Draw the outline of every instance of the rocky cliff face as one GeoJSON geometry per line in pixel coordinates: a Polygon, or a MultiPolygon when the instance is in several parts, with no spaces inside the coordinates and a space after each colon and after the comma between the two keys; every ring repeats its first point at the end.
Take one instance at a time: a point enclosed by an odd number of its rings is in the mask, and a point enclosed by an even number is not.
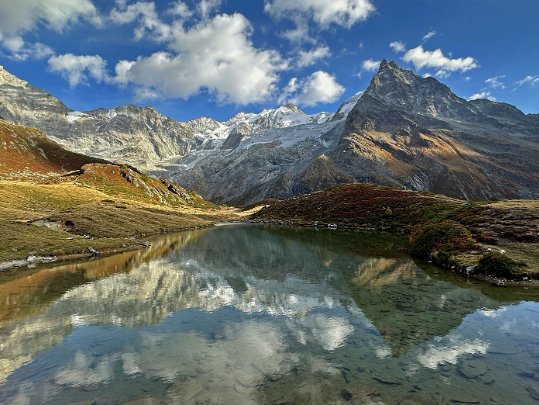
{"type": "Polygon", "coordinates": [[[336,172],[351,176],[354,181],[369,181],[435,192],[463,198],[480,199],[512,197],[537,198],[539,194],[539,163],[536,158],[539,152],[539,128],[532,118],[510,105],[483,100],[469,102],[454,95],[446,86],[431,78],[422,78],[409,71],[402,70],[392,63],[384,62],[365,93],[348,116],[342,136],[337,146],[329,155],[336,172]]]}
{"type": "Polygon", "coordinates": [[[334,114],[322,113],[309,116],[291,104],[257,114],[241,113],[224,123],[204,117],[188,122],[178,122],[163,116],[151,108],[125,106],[110,110],[96,110],[84,113],[69,110],[61,102],[0,69],[0,117],[9,121],[39,127],[64,146],[90,155],[133,164],[147,170],[155,170],[210,199],[229,202],[251,202],[268,197],[283,198],[347,182],[370,182],[435,192],[468,199],[505,198],[539,198],[539,119],[533,114],[526,115],[511,105],[484,100],[468,101],[457,96],[447,87],[433,78],[423,78],[384,60],[366,91],[346,100],[334,114]]]}

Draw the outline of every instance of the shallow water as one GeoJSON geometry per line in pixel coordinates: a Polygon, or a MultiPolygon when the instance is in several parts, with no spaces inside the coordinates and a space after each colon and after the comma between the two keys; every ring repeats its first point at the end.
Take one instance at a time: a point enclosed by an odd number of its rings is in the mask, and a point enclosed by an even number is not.
{"type": "Polygon", "coordinates": [[[539,402],[539,308],[537,292],[501,289],[449,276],[432,269],[422,269],[403,253],[401,241],[375,235],[327,230],[316,231],[253,226],[229,226],[162,237],[152,241],[152,248],[78,264],[70,264],[0,275],[0,403],[14,404],[127,403],[138,404],[171,403],[247,404],[262,403],[324,404],[328,403],[389,404],[495,403],[522,404],[539,402]]]}

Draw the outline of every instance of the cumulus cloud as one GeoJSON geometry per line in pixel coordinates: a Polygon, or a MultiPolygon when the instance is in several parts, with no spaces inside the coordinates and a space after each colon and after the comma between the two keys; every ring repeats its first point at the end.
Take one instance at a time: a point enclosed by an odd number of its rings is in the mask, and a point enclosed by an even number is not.
{"type": "Polygon", "coordinates": [[[10,52],[15,59],[23,60],[31,56],[42,58],[50,55],[52,51],[48,46],[40,43],[26,44],[24,40],[24,34],[32,31],[40,25],[59,32],[63,30],[70,25],[84,18],[98,25],[101,21],[96,8],[91,0],[25,0],[23,1],[3,1],[1,5],[0,20],[0,42],[5,49],[10,52]]]}
{"type": "Polygon", "coordinates": [[[278,78],[277,72],[287,66],[276,51],[256,49],[251,40],[252,28],[248,20],[241,13],[231,15],[218,15],[210,19],[201,21],[187,30],[181,24],[171,25],[172,30],[167,38],[169,51],[158,52],[146,57],[140,57],[134,61],[121,61],[116,67],[116,82],[135,85],[140,94],[151,94],[162,97],[179,98],[186,98],[204,89],[215,95],[218,101],[245,104],[264,101],[270,98],[275,91],[278,78]]]}
{"type": "Polygon", "coordinates": [[[9,53],[9,58],[19,61],[23,61],[29,58],[38,59],[44,59],[54,54],[53,49],[46,45],[40,42],[32,43],[26,43],[23,38],[18,36],[7,38],[3,40],[0,35],[0,42],[2,45],[9,53]]]}
{"type": "Polygon", "coordinates": [[[374,72],[375,71],[379,68],[381,61],[377,60],[369,59],[362,61],[362,70],[370,72],[374,72]]]}
{"type": "Polygon", "coordinates": [[[539,84],[539,75],[529,75],[527,76],[521,80],[517,81],[517,84],[520,86],[525,85],[529,85],[534,86],[537,84],[539,84]]]}
{"type": "Polygon", "coordinates": [[[364,21],[376,10],[370,0],[271,0],[266,2],[265,7],[265,12],[274,17],[281,18],[289,18],[291,14],[301,14],[306,15],[322,28],[327,28],[333,24],[348,28],[360,21],[364,21]]]}
{"type": "MultiPolygon", "coordinates": [[[[123,3],[119,8],[115,8],[111,11],[110,16],[111,21],[118,24],[127,24],[137,21],[138,25],[134,33],[135,40],[140,40],[149,34],[154,40],[162,41],[170,36],[170,27],[161,21],[156,10],[155,2],[144,2],[140,1],[126,6],[123,3]]],[[[174,13],[177,17],[179,13],[185,16],[186,10],[181,11],[181,3],[177,3],[168,11],[174,13]]]]}
{"type": "Polygon", "coordinates": [[[433,51],[426,50],[421,46],[418,47],[408,50],[404,55],[402,59],[406,62],[412,63],[417,69],[428,68],[434,68],[438,69],[437,76],[442,77],[446,77],[452,72],[459,71],[464,72],[478,67],[478,63],[473,57],[455,58],[450,58],[444,55],[440,48],[433,51]]]}
{"type": "Polygon", "coordinates": [[[406,51],[406,47],[404,43],[400,41],[394,41],[389,44],[389,46],[394,52],[399,53],[404,52],[406,51]]]}
{"type": "Polygon", "coordinates": [[[335,76],[323,71],[315,71],[312,75],[301,81],[296,78],[291,79],[279,101],[283,101],[288,100],[296,104],[306,106],[313,106],[322,103],[331,103],[336,101],[344,92],[344,87],[337,82],[335,76]]]}
{"type": "Polygon", "coordinates": [[[171,5],[167,11],[167,14],[184,19],[191,17],[193,13],[189,8],[189,7],[185,2],[181,1],[176,1],[171,4],[171,5]]]}
{"type": "Polygon", "coordinates": [[[496,97],[492,96],[491,92],[486,91],[482,91],[477,93],[476,93],[469,97],[468,100],[487,99],[491,101],[496,101],[496,97]]]}
{"type": "Polygon", "coordinates": [[[434,31],[431,31],[426,34],[422,37],[422,39],[424,42],[428,40],[436,35],[436,31],[432,30],[434,31]]]}
{"type": "Polygon", "coordinates": [[[98,82],[101,82],[109,80],[106,71],[106,63],[104,59],[97,55],[83,55],[66,54],[62,55],[54,56],[48,60],[49,69],[51,72],[59,74],[67,80],[71,87],[86,83],[90,77],[91,78],[98,82]]]}
{"type": "Polygon", "coordinates": [[[301,50],[299,53],[297,65],[300,68],[306,67],[314,64],[321,59],[325,58],[330,56],[331,54],[329,47],[325,46],[322,46],[306,51],[301,50]]]}

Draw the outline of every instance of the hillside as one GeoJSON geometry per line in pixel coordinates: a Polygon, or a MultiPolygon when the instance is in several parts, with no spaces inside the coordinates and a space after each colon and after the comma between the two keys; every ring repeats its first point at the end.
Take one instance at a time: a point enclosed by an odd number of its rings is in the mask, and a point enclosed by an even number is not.
{"type": "Polygon", "coordinates": [[[34,128],[12,125],[0,119],[0,178],[14,178],[35,177],[39,175],[57,175],[62,174],[80,169],[83,165],[91,163],[107,163],[106,161],[67,151],[51,140],[42,132],[34,128]]]}
{"type": "Polygon", "coordinates": [[[477,265],[481,258],[492,253],[501,252],[516,263],[523,264],[514,266],[515,278],[530,274],[539,275],[539,201],[510,201],[491,203],[471,203],[438,195],[421,193],[370,184],[349,184],[279,202],[272,202],[253,215],[252,220],[256,222],[352,229],[365,229],[400,233],[411,236],[411,251],[418,250],[415,243],[430,232],[429,248],[420,251],[419,256],[455,270],[466,272],[466,268],[477,265]]]}
{"type": "Polygon", "coordinates": [[[67,151],[35,129],[0,122],[0,238],[3,242],[0,248],[0,269],[11,267],[32,265],[55,256],[64,257],[81,256],[143,247],[138,239],[148,235],[209,225],[235,216],[234,210],[227,210],[206,201],[198,195],[164,179],[152,178],[127,165],[119,165],[67,151]]]}

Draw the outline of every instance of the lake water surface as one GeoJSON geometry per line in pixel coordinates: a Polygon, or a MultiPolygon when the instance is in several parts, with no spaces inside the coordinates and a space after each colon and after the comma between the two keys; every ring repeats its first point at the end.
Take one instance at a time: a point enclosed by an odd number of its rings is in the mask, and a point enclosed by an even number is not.
{"type": "Polygon", "coordinates": [[[190,404],[317,404],[340,403],[373,404],[422,404],[469,403],[530,404],[539,402],[539,311],[539,292],[499,288],[450,276],[434,269],[422,268],[403,253],[401,241],[387,237],[342,231],[290,229],[258,226],[226,226],[156,238],[149,249],[79,263],[0,274],[0,404],[152,404],[167,403],[190,404]]]}

